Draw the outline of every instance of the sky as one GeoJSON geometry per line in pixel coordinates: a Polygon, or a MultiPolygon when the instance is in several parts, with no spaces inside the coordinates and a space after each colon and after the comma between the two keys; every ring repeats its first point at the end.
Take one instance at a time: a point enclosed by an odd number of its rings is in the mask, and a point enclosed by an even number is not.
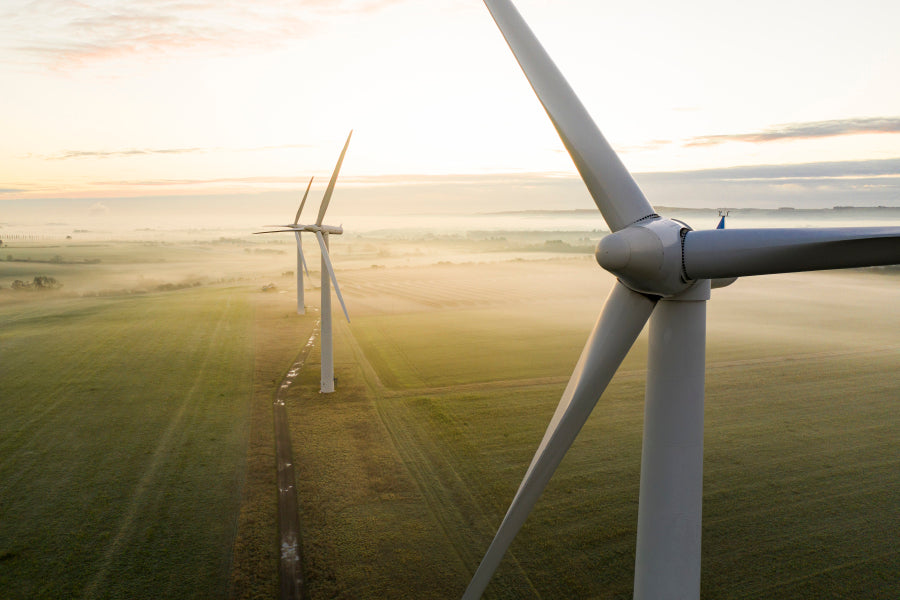
{"type": "MultiPolygon", "coordinates": [[[[366,189],[379,189],[379,204],[365,209],[383,215],[394,210],[437,212],[455,209],[588,208],[592,205],[567,154],[483,4],[476,0],[3,0],[0,9],[0,224],[5,208],[37,207],[50,200],[67,200],[96,214],[117,200],[273,198],[293,206],[311,175],[321,192],[349,130],[354,131],[339,186],[354,190],[358,210],[366,189]]],[[[900,36],[896,35],[900,4],[894,0],[839,2],[792,0],[745,2],[640,0],[626,3],[589,0],[520,0],[515,3],[654,205],[781,206],[900,205],[900,36]]]]}

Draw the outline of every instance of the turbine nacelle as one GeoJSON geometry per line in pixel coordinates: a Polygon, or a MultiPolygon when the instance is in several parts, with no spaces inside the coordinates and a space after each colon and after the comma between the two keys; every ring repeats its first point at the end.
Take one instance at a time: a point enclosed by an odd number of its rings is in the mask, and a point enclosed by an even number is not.
{"type": "Polygon", "coordinates": [[[683,293],[696,282],[686,277],[683,266],[683,238],[691,228],[683,223],[668,218],[653,217],[610,234],[600,240],[594,254],[599,265],[617,277],[625,286],[640,293],[662,297],[670,297],[683,293]]]}

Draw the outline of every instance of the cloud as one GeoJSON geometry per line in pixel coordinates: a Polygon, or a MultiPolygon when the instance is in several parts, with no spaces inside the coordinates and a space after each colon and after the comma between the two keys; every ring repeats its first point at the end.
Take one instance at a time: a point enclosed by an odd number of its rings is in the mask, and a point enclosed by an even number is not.
{"type": "Polygon", "coordinates": [[[879,134],[900,133],[900,117],[870,117],[784,124],[760,132],[706,136],[701,136],[690,139],[685,146],[705,146],[714,145],[730,142],[739,142],[762,143],[774,141],[806,139],[864,134],[879,134]]]}
{"type": "Polygon", "coordinates": [[[121,157],[142,156],[158,154],[178,154],[201,153],[207,152],[207,149],[199,148],[184,148],[182,149],[139,149],[104,151],[89,151],[75,150],[65,151],[58,155],[50,156],[46,157],[51,160],[64,160],[76,158],[104,158],[121,157]]]}
{"type": "MultiPolygon", "coordinates": [[[[900,158],[875,160],[826,162],[780,165],[759,165],[685,171],[634,173],[637,180],[654,184],[677,183],[712,183],[723,184],[741,182],[795,183],[813,185],[820,185],[824,182],[844,181],[849,183],[882,180],[899,180],[894,185],[900,184],[900,158]]],[[[494,187],[499,186],[554,187],[561,185],[584,187],[578,175],[570,172],[518,172],[513,173],[435,174],[402,174],[341,176],[342,185],[351,185],[363,187],[462,186],[494,187]]],[[[133,186],[188,186],[218,184],[304,185],[308,181],[305,177],[272,175],[266,176],[232,177],[192,179],[112,180],[91,182],[91,185],[124,187],[133,186]]]]}
{"type": "Polygon", "coordinates": [[[101,202],[96,202],[91,205],[88,209],[91,214],[95,215],[106,214],[109,212],[109,208],[101,202]]]}
{"type": "MultiPolygon", "coordinates": [[[[341,186],[376,187],[451,186],[527,186],[531,187],[552,186],[565,182],[581,185],[580,178],[570,173],[543,172],[533,173],[445,174],[438,175],[422,174],[408,174],[341,176],[341,186]]],[[[196,179],[111,180],[107,181],[93,181],[90,185],[119,187],[140,186],[195,186],[225,184],[290,185],[305,185],[309,181],[305,177],[272,175],[266,176],[232,177],[196,179]]]]}
{"type": "Polygon", "coordinates": [[[316,0],[304,2],[289,2],[285,0],[258,0],[254,2],[239,0],[130,0],[126,2],[103,0],[87,3],[64,0],[7,0],[0,10],[0,46],[35,63],[57,69],[69,69],[95,62],[129,56],[155,57],[192,52],[228,53],[276,47],[316,32],[322,20],[346,14],[374,12],[408,0],[316,0]]]}
{"type": "Polygon", "coordinates": [[[108,187],[152,187],[175,186],[186,186],[228,184],[257,184],[261,185],[276,184],[300,184],[308,181],[301,178],[293,177],[267,176],[256,176],[254,177],[214,178],[200,179],[163,179],[141,180],[123,180],[93,181],[89,185],[108,187]]]}
{"type": "Polygon", "coordinates": [[[817,181],[842,179],[847,180],[855,179],[900,178],[900,158],[855,161],[843,161],[791,164],[742,166],[675,172],[642,173],[635,176],[660,180],[723,181],[740,181],[785,180],[800,181],[804,180],[817,181]]]}
{"type": "Polygon", "coordinates": [[[695,206],[764,207],[828,207],[840,205],[897,206],[900,202],[900,158],[887,159],[812,163],[788,165],[762,165],[675,172],[637,173],[635,178],[654,205],[691,207],[695,206]]]}
{"type": "Polygon", "coordinates": [[[219,147],[205,148],[201,147],[185,148],[139,149],[128,149],[99,151],[93,150],[68,150],[56,155],[49,155],[42,157],[49,160],[61,160],[85,158],[114,158],[161,155],[196,154],[215,152],[256,152],[288,149],[307,148],[311,146],[304,144],[284,144],[245,148],[223,148],[219,147]]]}

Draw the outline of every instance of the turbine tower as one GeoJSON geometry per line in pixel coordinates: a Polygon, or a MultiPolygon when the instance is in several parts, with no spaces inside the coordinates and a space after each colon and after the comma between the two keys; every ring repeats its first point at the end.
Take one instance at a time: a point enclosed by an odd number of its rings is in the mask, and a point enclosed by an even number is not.
{"type": "Polygon", "coordinates": [[[505,516],[464,595],[464,599],[480,598],[508,547],[647,321],[650,327],[634,585],[634,598],[639,600],[664,598],[699,599],[706,307],[711,288],[724,286],[741,276],[900,263],[900,227],[812,229],[720,229],[696,232],[684,223],[658,216],[510,0],[483,0],[489,10],[566,147],[590,193],[612,233],[601,240],[595,252],[598,263],[617,278],[546,431],[505,516]]]}
{"type": "Polygon", "coordinates": [[[289,225],[272,225],[276,227],[284,227],[291,228],[295,234],[297,247],[297,314],[305,314],[305,305],[303,271],[305,270],[308,277],[309,274],[302,248],[301,233],[303,226],[298,223],[302,211],[304,207],[314,178],[311,177],[296,214],[293,223],[289,225]]]}
{"type": "MultiPolygon", "coordinates": [[[[303,270],[309,276],[308,270],[303,252],[300,231],[295,231],[296,242],[297,246],[297,310],[298,314],[305,314],[304,282],[303,277],[303,270]]],[[[295,217],[293,224],[294,226],[298,225],[299,218],[304,206],[314,177],[311,177],[295,217]]]]}
{"type": "MultiPolygon", "coordinates": [[[[352,135],[352,129],[345,143],[323,197],[315,223],[310,225],[298,224],[299,217],[306,199],[305,194],[292,225],[276,225],[282,229],[257,232],[261,234],[268,233],[293,232],[297,238],[298,256],[298,312],[301,312],[302,294],[302,278],[300,274],[300,265],[306,266],[300,243],[300,232],[314,232],[320,248],[321,256],[321,365],[320,393],[334,393],[333,339],[332,334],[331,287],[332,283],[346,318],[349,323],[349,316],[338,285],[330,257],[328,239],[329,235],[339,235],[343,233],[342,227],[323,224],[324,217],[331,200],[336,182],[352,135]]],[[[307,195],[312,182],[312,178],[307,189],[307,195]]]]}

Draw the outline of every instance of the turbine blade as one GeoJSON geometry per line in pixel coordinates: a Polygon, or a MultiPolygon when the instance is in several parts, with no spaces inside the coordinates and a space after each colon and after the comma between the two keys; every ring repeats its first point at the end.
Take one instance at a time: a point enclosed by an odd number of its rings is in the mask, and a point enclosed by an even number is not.
{"type": "Polygon", "coordinates": [[[343,160],[349,144],[353,131],[351,130],[340,155],[334,171],[328,185],[320,207],[316,223],[317,225],[321,226],[327,209],[330,202],[338,175],[342,165],[343,160]]]}
{"type": "Polygon", "coordinates": [[[289,232],[293,232],[296,230],[290,229],[281,229],[277,230],[272,230],[253,232],[254,235],[258,234],[279,233],[289,232]]]}
{"type": "Polygon", "coordinates": [[[633,291],[617,282],[606,303],[589,338],[537,451],[493,540],[464,595],[464,600],[480,598],[507,549],[533,507],[619,366],[652,313],[656,300],[633,291]]]}
{"type": "Polygon", "coordinates": [[[349,316],[335,275],[328,250],[325,243],[323,235],[319,230],[315,232],[323,258],[335,290],[337,296],[339,300],[346,318],[349,323],[350,321],[349,316]]]}
{"type": "Polygon", "coordinates": [[[297,225],[299,218],[304,206],[313,181],[313,177],[311,177],[295,217],[293,224],[297,225]]]}
{"type": "Polygon", "coordinates": [[[307,277],[309,277],[309,273],[307,265],[302,249],[301,239],[299,231],[295,232],[296,237],[298,254],[300,258],[303,268],[306,273],[307,277]]]}
{"type": "Polygon", "coordinates": [[[508,0],[484,0],[495,21],[558,133],[603,217],[613,233],[641,219],[656,213],[630,174],[606,140],[577,96],[512,3],[508,0]]]}
{"type": "Polygon", "coordinates": [[[709,279],[804,271],[900,264],[900,227],[793,229],[734,229],[691,231],[686,234],[683,245],[683,261],[685,276],[690,279],[709,279]]]}

